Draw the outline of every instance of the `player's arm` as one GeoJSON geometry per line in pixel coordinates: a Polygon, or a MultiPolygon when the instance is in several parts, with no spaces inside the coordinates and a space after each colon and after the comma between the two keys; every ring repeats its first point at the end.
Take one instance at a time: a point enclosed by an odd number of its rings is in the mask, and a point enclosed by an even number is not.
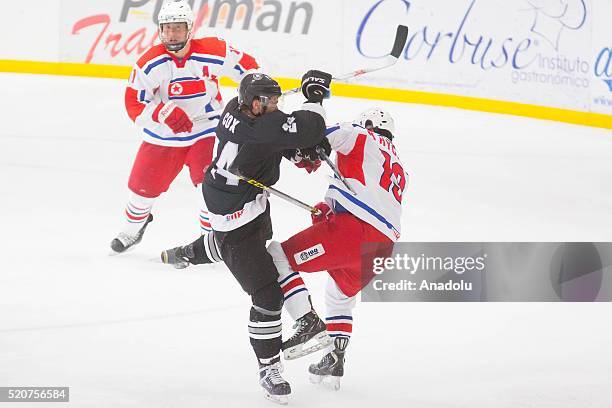
{"type": "Polygon", "coordinates": [[[317,105],[317,110],[307,110],[303,108],[288,114],[278,111],[263,116],[253,124],[253,128],[257,143],[265,143],[275,146],[274,151],[283,151],[289,149],[301,148],[314,145],[320,142],[324,138],[325,124],[321,105],[317,105]]]}
{"type": "Polygon", "coordinates": [[[142,70],[137,64],[133,70],[127,85],[125,93],[125,105],[128,116],[138,125],[142,127],[150,126],[152,122],[165,123],[174,133],[189,132],[192,130],[193,123],[187,115],[182,109],[172,102],[163,103],[157,94],[158,90],[158,85],[151,80],[142,70]]]}
{"type": "MultiPolygon", "coordinates": [[[[354,148],[356,141],[356,136],[358,133],[352,123],[342,123],[326,128],[325,135],[330,144],[331,149],[345,155],[350,153],[354,148]]],[[[367,134],[367,130],[364,129],[364,133],[367,134]]]]}
{"type": "Polygon", "coordinates": [[[332,78],[330,74],[315,70],[309,70],[302,78],[301,90],[306,99],[300,110],[295,111],[290,114],[286,114],[281,111],[276,111],[265,115],[254,124],[256,135],[263,135],[265,143],[272,143],[279,147],[277,151],[289,149],[297,149],[315,146],[323,140],[325,128],[325,110],[323,106],[323,100],[328,97],[332,78]]]}
{"type": "Polygon", "coordinates": [[[130,119],[140,126],[146,126],[152,118],[152,114],[157,107],[160,101],[156,99],[157,89],[154,83],[151,82],[137,64],[133,69],[127,84],[125,91],[125,108],[130,119]]]}
{"type": "Polygon", "coordinates": [[[226,42],[226,55],[223,67],[224,75],[230,77],[239,84],[243,77],[249,73],[261,71],[260,65],[253,56],[235,48],[226,42]]]}

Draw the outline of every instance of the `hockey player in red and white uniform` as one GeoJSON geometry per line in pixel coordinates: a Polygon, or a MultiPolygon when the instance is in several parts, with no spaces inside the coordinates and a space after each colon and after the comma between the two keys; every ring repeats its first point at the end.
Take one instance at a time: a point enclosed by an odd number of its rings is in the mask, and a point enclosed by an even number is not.
{"type": "MultiPolygon", "coordinates": [[[[112,250],[120,253],[140,242],[148,223],[152,220],[151,209],[156,198],[167,190],[184,165],[188,166],[192,182],[196,187],[202,183],[206,168],[210,165],[215,141],[215,131],[219,117],[213,114],[224,106],[219,89],[219,78],[226,76],[238,82],[248,73],[258,70],[259,66],[253,57],[234,48],[223,40],[215,37],[192,39],[194,16],[189,4],[184,0],[169,0],[163,4],[158,15],[160,44],[154,46],[141,56],[133,68],[125,93],[125,104],[128,115],[143,131],[143,140],[134,162],[128,183],[130,191],[122,230],[111,243],[112,250]],[[194,120],[198,116],[204,120],[194,120]]],[[[200,226],[203,234],[210,231],[210,224],[204,200],[198,190],[197,195],[201,201],[200,226]]]]}
{"type": "Polygon", "coordinates": [[[281,243],[272,240],[268,248],[279,273],[279,281],[284,294],[284,307],[296,322],[294,335],[283,343],[284,356],[289,359],[300,357],[319,348],[316,344],[308,350],[302,349],[308,341],[314,338],[324,345],[324,329],[334,340],[333,348],[319,362],[308,367],[313,382],[325,381],[337,389],[344,370],[344,356],[352,331],[352,310],[356,303],[356,295],[374,276],[366,267],[362,272],[362,261],[376,257],[390,256],[395,241],[400,238],[401,206],[406,186],[406,174],[392,140],[395,129],[392,117],[381,109],[375,108],[364,112],[356,123],[346,123],[327,129],[327,137],[331,146],[337,153],[337,168],[355,193],[351,193],[338,178],[332,179],[323,203],[316,204],[322,214],[313,218],[313,225],[281,243]],[[326,316],[324,325],[313,309],[307,290],[298,272],[317,272],[326,270],[330,274],[326,290],[326,316]]]}

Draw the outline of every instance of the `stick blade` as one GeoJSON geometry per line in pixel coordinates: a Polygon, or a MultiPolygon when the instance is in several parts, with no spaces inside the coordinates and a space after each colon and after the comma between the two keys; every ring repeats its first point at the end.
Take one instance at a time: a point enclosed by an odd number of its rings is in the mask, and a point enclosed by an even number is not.
{"type": "Polygon", "coordinates": [[[408,33],[408,27],[404,25],[398,25],[395,38],[394,44],[390,55],[395,58],[399,58],[406,44],[408,33]]]}

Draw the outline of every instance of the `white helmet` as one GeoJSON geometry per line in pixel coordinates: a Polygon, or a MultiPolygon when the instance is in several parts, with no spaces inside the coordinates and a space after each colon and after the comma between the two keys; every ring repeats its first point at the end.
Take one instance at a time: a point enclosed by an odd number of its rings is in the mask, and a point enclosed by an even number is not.
{"type": "Polygon", "coordinates": [[[169,51],[177,52],[183,49],[191,38],[194,21],[194,15],[188,2],[184,0],[166,0],[162,5],[158,14],[158,20],[159,36],[160,40],[169,51]],[[164,43],[162,36],[162,25],[168,23],[180,23],[182,22],[186,23],[188,32],[187,36],[185,41],[177,44],[170,44],[164,43]]]}
{"type": "Polygon", "coordinates": [[[371,108],[361,113],[355,121],[355,123],[367,129],[371,129],[380,134],[392,140],[396,129],[395,128],[394,121],[390,114],[381,108],[374,107],[376,108],[371,108]]]}

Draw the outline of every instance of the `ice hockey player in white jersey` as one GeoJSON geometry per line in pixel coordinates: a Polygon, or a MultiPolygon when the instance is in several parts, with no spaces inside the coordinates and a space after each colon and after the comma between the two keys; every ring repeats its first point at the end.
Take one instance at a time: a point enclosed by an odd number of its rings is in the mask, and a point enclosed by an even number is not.
{"type": "MultiPolygon", "coordinates": [[[[194,27],[194,16],[188,2],[184,0],[168,0],[163,3],[158,15],[160,44],[155,45],[142,55],[134,66],[125,91],[125,105],[128,116],[142,129],[143,141],[135,159],[128,182],[129,194],[122,231],[110,242],[113,252],[120,253],[140,242],[147,226],[152,220],[151,210],[156,198],[166,191],[185,165],[189,168],[191,180],[196,187],[202,183],[205,170],[211,164],[218,116],[213,114],[224,106],[219,89],[219,79],[225,75],[238,82],[247,74],[258,69],[259,65],[253,57],[234,48],[224,40],[214,37],[192,39],[194,27]],[[197,116],[205,119],[196,121],[197,116]]],[[[200,223],[202,233],[208,232],[211,228],[205,204],[199,191],[195,190],[201,206],[200,223]]]]}
{"type": "Polygon", "coordinates": [[[300,357],[321,348],[316,344],[306,349],[306,345],[312,338],[323,344],[322,333],[325,329],[334,340],[332,349],[317,363],[309,367],[312,382],[324,381],[337,390],[344,371],[344,357],[352,331],[352,310],[356,303],[356,295],[374,277],[370,270],[362,267],[362,262],[368,263],[372,258],[390,256],[394,242],[399,239],[402,204],[406,186],[406,174],[392,140],[395,132],[393,118],[382,109],[374,108],[363,113],[355,123],[345,123],[327,129],[327,137],[331,146],[337,153],[337,166],[340,173],[346,180],[354,194],[337,178],[332,179],[323,203],[316,204],[323,214],[313,217],[313,225],[281,243],[272,240],[268,248],[279,273],[279,280],[284,296],[284,306],[296,323],[296,332],[282,346],[286,358],[290,359],[300,357]],[[309,295],[299,272],[328,271],[330,277],[327,284],[325,325],[322,325],[310,302],[309,295]]]}

